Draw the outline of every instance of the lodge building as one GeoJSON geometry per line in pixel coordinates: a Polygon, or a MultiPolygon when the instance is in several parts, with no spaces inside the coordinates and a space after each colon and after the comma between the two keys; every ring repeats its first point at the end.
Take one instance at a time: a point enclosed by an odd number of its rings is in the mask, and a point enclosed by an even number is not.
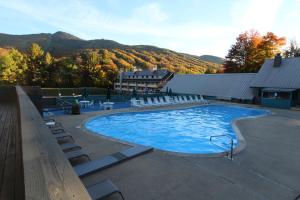
{"type": "Polygon", "coordinates": [[[157,70],[149,71],[151,70],[146,70],[144,71],[133,71],[121,72],[117,82],[114,84],[114,88],[116,91],[123,92],[131,92],[134,90],[138,92],[139,93],[154,93],[158,92],[165,86],[167,82],[173,78],[174,75],[175,74],[167,70],[157,70]]]}

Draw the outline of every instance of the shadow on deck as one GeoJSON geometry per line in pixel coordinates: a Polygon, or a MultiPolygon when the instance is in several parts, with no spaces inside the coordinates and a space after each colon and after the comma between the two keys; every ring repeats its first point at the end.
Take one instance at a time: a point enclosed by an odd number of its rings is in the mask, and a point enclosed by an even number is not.
{"type": "Polygon", "coordinates": [[[16,92],[14,87],[1,87],[0,92],[0,199],[16,199],[20,200],[24,199],[24,185],[22,155],[21,139],[18,108],[18,104],[16,92]]]}

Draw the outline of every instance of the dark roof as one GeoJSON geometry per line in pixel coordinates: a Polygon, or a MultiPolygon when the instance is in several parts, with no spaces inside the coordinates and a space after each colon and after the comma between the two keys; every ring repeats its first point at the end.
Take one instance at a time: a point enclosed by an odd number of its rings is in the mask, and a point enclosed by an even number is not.
{"type": "Polygon", "coordinates": [[[292,92],[296,90],[297,89],[291,89],[277,88],[265,88],[261,91],[268,92],[292,92]]]}
{"type": "Polygon", "coordinates": [[[152,71],[148,70],[143,70],[145,71],[137,71],[133,72],[131,71],[123,72],[123,77],[134,76],[161,76],[163,77],[169,73],[171,73],[167,70],[156,70],[152,71]]]}
{"type": "Polygon", "coordinates": [[[274,59],[270,59],[266,60],[259,71],[254,78],[250,85],[251,87],[255,87],[266,88],[264,87],[273,88],[282,88],[299,89],[300,87],[300,57],[297,57],[293,58],[288,58],[282,59],[281,65],[277,67],[273,67],[274,59]]]}

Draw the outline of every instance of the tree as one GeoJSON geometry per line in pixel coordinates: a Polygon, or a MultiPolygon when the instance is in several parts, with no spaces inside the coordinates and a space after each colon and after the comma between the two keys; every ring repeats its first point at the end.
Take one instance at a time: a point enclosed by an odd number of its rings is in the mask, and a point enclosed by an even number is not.
{"type": "Polygon", "coordinates": [[[269,32],[265,35],[261,36],[257,31],[249,31],[241,34],[237,37],[236,42],[231,48],[227,54],[224,66],[224,72],[227,73],[253,72],[257,72],[263,63],[266,58],[273,58],[276,54],[280,52],[280,48],[285,44],[285,38],[276,36],[273,32],[269,32]]]}
{"type": "Polygon", "coordinates": [[[56,62],[55,62],[53,67],[57,69],[54,74],[53,76],[56,84],[60,87],[79,87],[80,85],[80,74],[78,71],[78,67],[75,63],[75,61],[70,57],[66,57],[68,58],[63,58],[56,62]]]}
{"type": "Polygon", "coordinates": [[[24,75],[24,70],[25,72],[27,68],[26,59],[26,55],[22,54],[22,53],[15,49],[12,49],[8,54],[0,58],[0,79],[3,81],[14,84],[16,83],[19,84],[23,84],[25,76],[24,75]]]}
{"type": "Polygon", "coordinates": [[[216,73],[216,70],[208,67],[204,73],[207,74],[212,74],[216,73]]]}
{"type": "Polygon", "coordinates": [[[296,40],[291,40],[288,48],[286,50],[285,48],[284,55],[286,58],[291,57],[300,57],[300,46],[298,44],[296,40]]]}
{"type": "Polygon", "coordinates": [[[77,59],[77,65],[79,66],[78,71],[80,73],[81,79],[81,85],[84,86],[93,86],[94,79],[96,74],[97,74],[97,65],[99,64],[100,60],[99,54],[96,52],[88,50],[85,50],[81,52],[79,56],[79,59],[77,59]]]}
{"type": "Polygon", "coordinates": [[[27,64],[28,62],[28,67],[26,71],[26,83],[29,85],[40,85],[41,81],[42,81],[41,77],[41,73],[40,69],[41,67],[44,63],[44,52],[40,46],[38,44],[34,43],[31,46],[31,47],[28,54],[28,59],[27,64]]]}
{"type": "Polygon", "coordinates": [[[42,87],[43,86],[54,86],[54,81],[53,83],[54,77],[54,76],[56,69],[54,63],[54,59],[48,51],[43,57],[43,61],[40,65],[38,70],[39,72],[40,78],[39,76],[39,81],[42,87]]]}

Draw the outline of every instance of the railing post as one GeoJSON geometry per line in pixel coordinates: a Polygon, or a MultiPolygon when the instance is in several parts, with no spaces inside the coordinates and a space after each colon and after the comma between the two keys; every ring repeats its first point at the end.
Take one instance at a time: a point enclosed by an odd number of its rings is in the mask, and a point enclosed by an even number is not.
{"type": "Polygon", "coordinates": [[[231,139],[231,146],[230,155],[230,159],[233,160],[233,139],[231,139]]]}

